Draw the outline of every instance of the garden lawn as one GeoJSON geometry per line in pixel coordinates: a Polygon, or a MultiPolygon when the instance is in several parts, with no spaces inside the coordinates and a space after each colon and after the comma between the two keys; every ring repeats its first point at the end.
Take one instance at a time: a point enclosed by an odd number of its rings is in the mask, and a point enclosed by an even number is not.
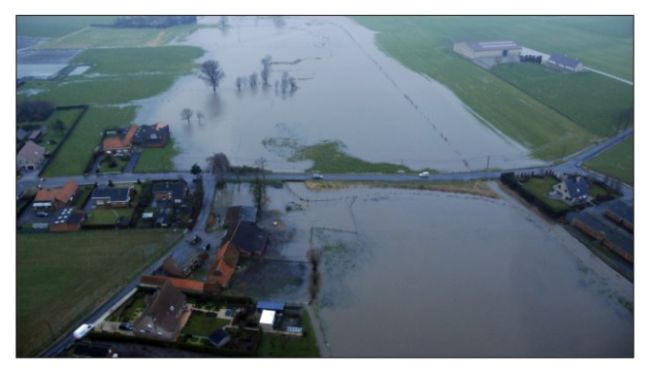
{"type": "Polygon", "coordinates": [[[22,357],[33,357],[66,330],[82,322],[84,317],[151,263],[161,257],[176,240],[180,238],[180,233],[164,230],[108,230],[84,231],[61,234],[17,234],[17,261],[17,356],[22,357]]]}
{"type": "Polygon", "coordinates": [[[130,220],[133,214],[134,210],[133,208],[117,208],[113,209],[109,208],[94,208],[88,215],[87,219],[84,224],[86,226],[108,226],[116,224],[118,217],[125,217],[130,220]]]}
{"type": "Polygon", "coordinates": [[[184,334],[188,334],[196,336],[202,336],[207,337],[213,333],[216,330],[229,324],[229,320],[219,319],[206,313],[193,311],[187,323],[181,332],[184,334]]]}
{"type": "Polygon", "coordinates": [[[258,357],[320,357],[320,353],[314,332],[308,314],[303,312],[304,335],[302,337],[263,333],[258,352],[258,357]]]}
{"type": "Polygon", "coordinates": [[[514,40],[523,45],[546,52],[560,51],[582,58],[586,64],[629,78],[632,71],[632,60],[631,17],[575,19],[575,25],[571,23],[572,17],[557,18],[551,17],[401,17],[361,16],[354,19],[378,33],[375,39],[380,47],[407,67],[417,72],[425,74],[445,85],[478,114],[504,133],[530,149],[533,157],[549,160],[557,159],[580,149],[597,140],[598,136],[585,130],[568,118],[516,87],[454,53],[452,47],[454,41],[465,40],[514,40]],[[602,25],[602,30],[611,31],[615,36],[599,31],[602,25]]]}
{"type": "Polygon", "coordinates": [[[182,39],[197,29],[198,25],[182,25],[165,28],[118,28],[86,27],[74,32],[49,41],[38,47],[41,48],[62,48],[85,49],[90,48],[148,46],[150,47],[163,45],[168,43],[175,39],[182,39]]]}
{"type": "Polygon", "coordinates": [[[599,172],[620,180],[632,186],[634,185],[634,137],[628,137],[628,138],[600,155],[586,162],[585,166],[599,172]]]}
{"type": "Polygon", "coordinates": [[[531,177],[527,182],[522,184],[525,189],[529,192],[534,195],[539,199],[543,201],[547,204],[553,209],[559,211],[563,211],[571,207],[559,200],[549,198],[548,195],[552,190],[555,184],[559,183],[559,181],[553,177],[535,178],[531,177]]]}
{"type": "Polygon", "coordinates": [[[170,138],[164,148],[143,148],[140,157],[135,165],[134,172],[138,173],[157,172],[170,172],[176,170],[172,159],[181,151],[175,146],[173,138],[170,138]]]}
{"type": "Polygon", "coordinates": [[[128,125],[132,121],[135,116],[135,108],[131,106],[121,108],[111,107],[99,108],[95,107],[91,107],[65,143],[64,143],[56,156],[46,169],[44,175],[48,177],[56,176],[75,175],[81,175],[93,155],[94,150],[100,143],[102,136],[102,131],[106,129],[120,127],[128,125]]]}

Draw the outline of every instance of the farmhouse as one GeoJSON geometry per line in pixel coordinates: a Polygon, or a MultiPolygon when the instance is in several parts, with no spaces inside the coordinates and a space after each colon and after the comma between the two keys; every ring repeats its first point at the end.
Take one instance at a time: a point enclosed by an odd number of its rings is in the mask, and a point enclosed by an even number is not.
{"type": "Polygon", "coordinates": [[[191,312],[186,305],[186,296],[169,282],[165,282],[164,284],[155,294],[148,298],[146,308],[141,316],[134,322],[134,334],[137,336],[161,340],[172,341],[176,340],[180,332],[187,321],[191,312]]]}
{"type": "Polygon", "coordinates": [[[80,210],[71,208],[66,208],[61,210],[55,219],[50,223],[49,227],[49,231],[54,232],[69,232],[76,231],[80,230],[81,226],[85,220],[86,216],[84,212],[80,210]]]}
{"type": "Polygon", "coordinates": [[[153,194],[155,202],[160,202],[169,201],[175,204],[179,204],[183,203],[188,193],[188,188],[186,182],[182,180],[171,181],[157,182],[153,184],[152,189],[153,194]]]}
{"type": "Polygon", "coordinates": [[[588,202],[590,198],[588,194],[589,192],[589,185],[587,179],[581,176],[567,176],[559,183],[553,186],[553,194],[557,196],[570,205],[575,205],[588,202]]]}
{"type": "Polygon", "coordinates": [[[472,60],[481,59],[506,59],[514,61],[518,61],[522,48],[513,41],[485,41],[481,42],[465,41],[454,43],[453,48],[454,51],[464,57],[472,60]]]}
{"type": "Polygon", "coordinates": [[[57,188],[50,188],[37,191],[34,201],[32,205],[35,209],[57,209],[65,207],[74,200],[78,191],[78,186],[76,182],[71,180],[67,182],[64,186],[57,188]]]}
{"type": "Polygon", "coordinates": [[[240,222],[249,222],[254,223],[256,222],[257,210],[255,207],[249,206],[232,206],[227,209],[223,225],[225,227],[223,228],[234,227],[240,222]]]}
{"type": "Polygon", "coordinates": [[[228,230],[222,242],[222,245],[231,246],[237,249],[243,257],[257,256],[261,256],[266,249],[269,241],[269,234],[264,230],[259,228],[256,224],[249,222],[240,222],[236,227],[228,229],[228,230]]]}
{"type": "Polygon", "coordinates": [[[547,65],[563,70],[574,72],[580,71],[584,69],[583,65],[578,59],[572,58],[563,54],[555,53],[550,56],[546,62],[547,65]]]}
{"type": "Polygon", "coordinates": [[[129,204],[132,196],[133,186],[117,188],[113,187],[97,188],[92,192],[91,200],[95,207],[127,207],[129,204]]]}
{"type": "Polygon", "coordinates": [[[32,141],[28,140],[18,153],[16,157],[16,164],[18,170],[33,170],[38,168],[42,163],[44,159],[45,155],[45,149],[32,141]]]}
{"type": "Polygon", "coordinates": [[[157,148],[164,147],[170,136],[170,130],[168,124],[157,123],[153,125],[140,125],[135,135],[134,142],[135,144],[145,148],[157,148]]]}
{"type": "Polygon", "coordinates": [[[133,124],[125,131],[122,129],[113,132],[115,134],[107,132],[104,137],[102,141],[102,150],[109,154],[128,154],[131,152],[133,144],[133,139],[138,128],[138,125],[133,124]]]}

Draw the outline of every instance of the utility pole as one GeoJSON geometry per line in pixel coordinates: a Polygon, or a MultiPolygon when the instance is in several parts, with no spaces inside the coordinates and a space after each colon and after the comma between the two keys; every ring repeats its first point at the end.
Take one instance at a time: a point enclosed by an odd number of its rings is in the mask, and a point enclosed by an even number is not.
{"type": "Polygon", "coordinates": [[[486,170],[489,170],[490,166],[490,155],[487,156],[487,161],[486,170]]]}

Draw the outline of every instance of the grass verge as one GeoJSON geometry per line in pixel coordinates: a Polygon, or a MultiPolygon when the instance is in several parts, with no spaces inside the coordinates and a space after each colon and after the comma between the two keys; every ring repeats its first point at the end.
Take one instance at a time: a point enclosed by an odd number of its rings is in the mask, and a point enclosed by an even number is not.
{"type": "Polygon", "coordinates": [[[620,180],[632,186],[634,185],[634,137],[629,137],[609,150],[586,162],[584,166],[609,176],[620,180]]]}
{"type": "Polygon", "coordinates": [[[468,194],[492,198],[499,198],[498,194],[490,188],[486,181],[449,182],[427,182],[423,181],[405,182],[356,182],[334,181],[305,181],[306,188],[313,190],[342,189],[357,186],[375,188],[390,188],[416,190],[421,190],[447,192],[468,194]]]}

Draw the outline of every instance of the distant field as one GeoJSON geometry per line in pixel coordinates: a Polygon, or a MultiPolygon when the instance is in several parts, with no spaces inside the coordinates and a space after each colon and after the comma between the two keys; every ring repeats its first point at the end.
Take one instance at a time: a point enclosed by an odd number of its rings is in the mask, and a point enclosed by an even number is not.
{"type": "Polygon", "coordinates": [[[68,139],[63,145],[56,157],[48,166],[43,174],[48,177],[54,176],[75,175],[83,174],[84,169],[101,139],[101,134],[104,129],[119,127],[129,125],[135,116],[135,108],[131,106],[122,108],[110,107],[91,107],[68,139]]]}
{"type": "Polygon", "coordinates": [[[607,175],[623,181],[632,186],[634,185],[634,137],[630,137],[597,157],[586,162],[585,166],[607,175]]]}
{"type": "Polygon", "coordinates": [[[181,38],[185,37],[197,29],[197,25],[184,25],[160,29],[161,28],[116,28],[94,27],[86,27],[77,31],[49,41],[38,47],[41,48],[91,48],[112,47],[159,46],[166,44],[177,38],[181,38]]]}
{"type": "Polygon", "coordinates": [[[629,78],[631,74],[632,59],[631,34],[621,31],[614,37],[608,37],[600,31],[587,31],[602,23],[607,25],[606,29],[624,28],[629,19],[609,18],[580,18],[574,27],[569,25],[571,19],[542,17],[374,17],[354,17],[358,22],[378,32],[377,42],[380,47],[412,70],[423,73],[446,85],[467,105],[507,135],[530,149],[532,156],[549,160],[556,159],[576,151],[597,140],[598,136],[587,131],[565,116],[527,93],[455,54],[451,49],[454,40],[476,40],[511,39],[527,46],[549,52],[560,51],[571,54],[581,47],[581,53],[576,55],[592,66],[629,78]],[[603,58],[600,65],[591,63],[602,54],[603,58]]]}
{"type": "Polygon", "coordinates": [[[171,231],[138,229],[140,230],[104,230],[59,234],[17,234],[17,353],[19,357],[34,356],[67,329],[81,322],[80,319],[138,273],[143,268],[161,256],[180,235],[171,231]]]}
{"type": "Polygon", "coordinates": [[[175,147],[173,138],[171,138],[164,148],[144,148],[138,161],[133,171],[137,173],[158,172],[170,172],[175,170],[175,167],[173,163],[173,157],[180,153],[179,149],[175,147]]]}
{"type": "Polygon", "coordinates": [[[75,57],[73,62],[79,64],[90,65],[90,69],[85,73],[108,74],[112,75],[126,74],[149,73],[183,74],[191,72],[194,60],[202,56],[203,52],[200,48],[188,46],[167,46],[155,48],[142,47],[132,48],[92,49],[84,51],[75,57]]]}
{"type": "Polygon", "coordinates": [[[117,16],[17,16],[17,35],[21,36],[44,37],[58,37],[78,30],[93,24],[111,24],[117,16]]]}
{"type": "Polygon", "coordinates": [[[634,103],[634,88],[626,84],[592,72],[570,73],[560,72],[541,65],[533,64],[502,64],[492,68],[491,72],[512,84],[547,106],[558,111],[587,131],[601,137],[608,137],[615,134],[626,126],[626,121],[631,126],[633,118],[631,114],[634,103]]]}

